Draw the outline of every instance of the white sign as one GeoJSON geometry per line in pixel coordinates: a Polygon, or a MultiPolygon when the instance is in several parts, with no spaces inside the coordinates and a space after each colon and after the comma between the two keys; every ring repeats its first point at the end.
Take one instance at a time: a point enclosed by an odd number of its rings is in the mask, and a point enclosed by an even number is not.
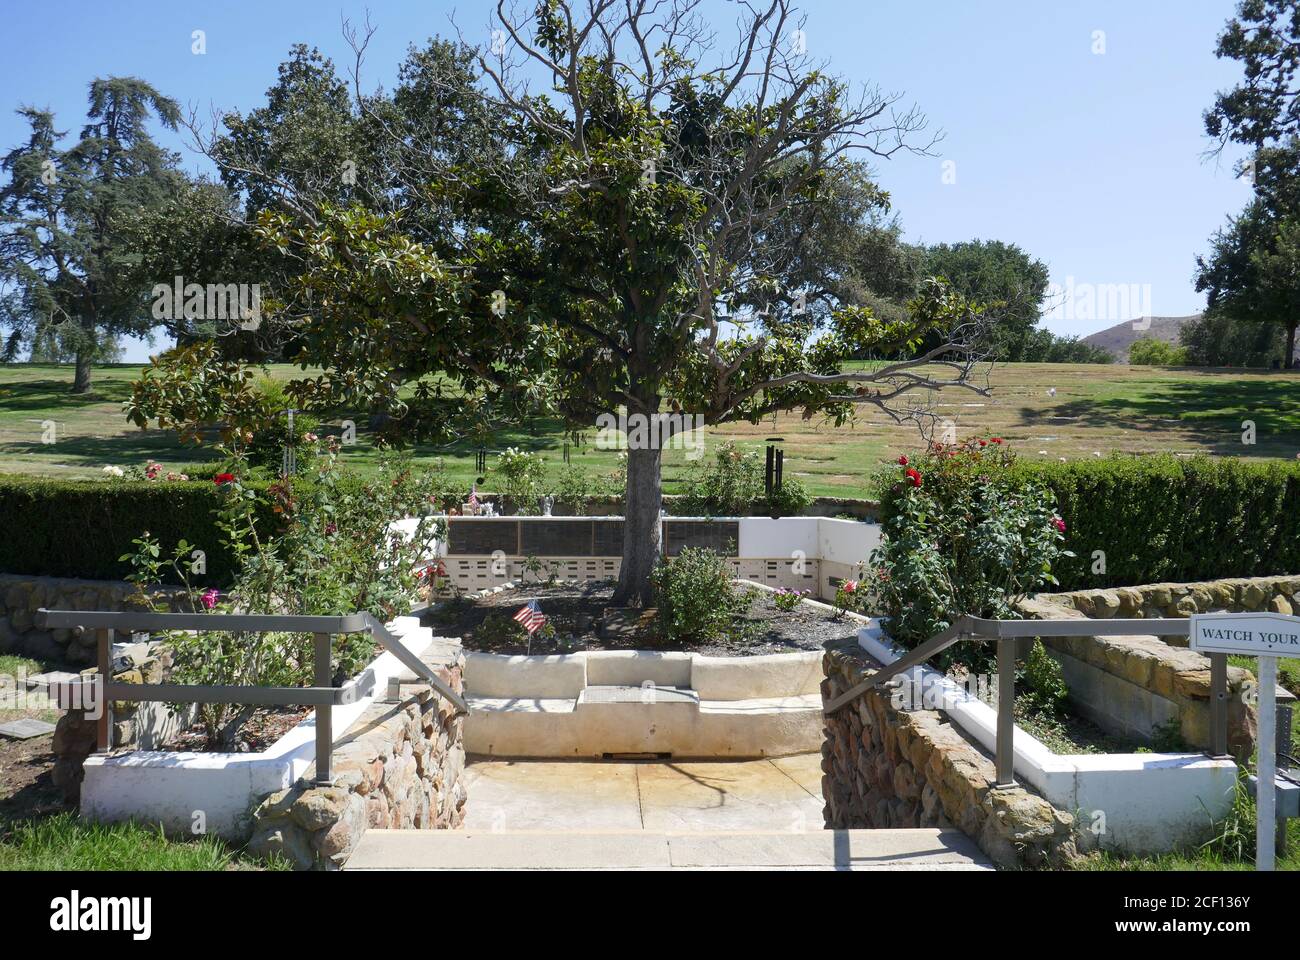
{"type": "Polygon", "coordinates": [[[1203,653],[1227,653],[1254,656],[1300,656],[1300,618],[1276,613],[1195,614],[1191,617],[1190,632],[1190,648],[1203,653]]]}
{"type": "Polygon", "coordinates": [[[1257,819],[1256,870],[1271,871],[1275,868],[1276,741],[1275,728],[1277,658],[1300,655],[1300,617],[1271,613],[1197,614],[1191,617],[1189,643],[1191,649],[1204,653],[1242,654],[1259,657],[1259,685],[1256,778],[1257,819]]]}

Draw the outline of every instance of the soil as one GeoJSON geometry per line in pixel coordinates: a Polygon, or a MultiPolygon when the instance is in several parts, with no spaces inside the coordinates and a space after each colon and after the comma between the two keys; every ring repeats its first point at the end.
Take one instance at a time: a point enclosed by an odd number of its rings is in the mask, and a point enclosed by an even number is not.
{"type": "Polygon", "coordinates": [[[268,748],[309,714],[313,708],[297,706],[259,707],[249,720],[239,729],[234,745],[223,745],[209,740],[203,726],[197,723],[188,729],[177,734],[160,749],[167,751],[192,752],[260,752],[268,748]]]}
{"type": "Polygon", "coordinates": [[[602,581],[577,584],[529,584],[477,599],[450,599],[431,609],[424,620],[440,634],[460,637],[466,650],[511,655],[543,655],[584,651],[647,649],[690,652],[718,656],[744,656],[822,650],[826,644],[856,636],[857,622],[803,603],[787,613],[773,606],[770,592],[737,587],[739,597],[748,597],[723,637],[689,645],[669,642],[657,632],[654,611],[625,610],[612,606],[613,582],[602,581]],[[509,618],[532,598],[537,600],[548,623],[530,638],[509,618]]]}
{"type": "Polygon", "coordinates": [[[54,786],[50,775],[56,760],[52,750],[53,734],[25,740],[16,740],[0,737],[0,835],[4,834],[9,825],[19,821],[50,815],[71,809],[75,806],[66,802],[62,790],[54,786]]]}

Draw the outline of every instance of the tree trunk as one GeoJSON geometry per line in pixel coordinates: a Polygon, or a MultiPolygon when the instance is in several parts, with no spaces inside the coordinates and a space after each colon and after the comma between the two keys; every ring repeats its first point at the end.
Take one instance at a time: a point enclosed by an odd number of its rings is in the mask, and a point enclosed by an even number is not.
{"type": "Polygon", "coordinates": [[[653,604],[652,589],[649,577],[661,554],[661,533],[659,521],[662,502],[661,467],[661,451],[658,444],[651,443],[648,449],[628,449],[623,555],[618,584],[614,596],[614,604],[645,607],[653,604]]]}
{"type": "Polygon", "coordinates": [[[95,327],[93,316],[82,315],[76,320],[81,329],[76,352],[74,382],[71,392],[75,394],[85,394],[91,391],[91,367],[95,341],[94,337],[95,327]]]}
{"type": "Polygon", "coordinates": [[[91,353],[89,347],[82,347],[76,352],[74,382],[71,393],[76,394],[84,394],[89,392],[91,388],[91,353]]]}
{"type": "Polygon", "coordinates": [[[1284,365],[1285,369],[1294,369],[1295,365],[1295,343],[1297,327],[1297,321],[1292,320],[1287,327],[1287,334],[1286,349],[1284,365]]]}

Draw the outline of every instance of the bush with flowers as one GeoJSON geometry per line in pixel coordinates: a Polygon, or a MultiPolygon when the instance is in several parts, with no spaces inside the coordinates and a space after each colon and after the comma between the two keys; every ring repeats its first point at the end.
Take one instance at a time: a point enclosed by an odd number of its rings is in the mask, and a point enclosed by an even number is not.
{"type": "Polygon", "coordinates": [[[837,617],[843,616],[846,611],[862,612],[869,602],[870,594],[864,582],[860,579],[844,579],[836,587],[836,592],[832,604],[836,611],[837,617]]]}
{"type": "MultiPolygon", "coordinates": [[[[1039,588],[1057,583],[1051,568],[1058,558],[1072,555],[1063,548],[1066,524],[1056,512],[1054,498],[1046,487],[1014,470],[1015,457],[1002,438],[972,438],[958,444],[933,444],[919,457],[901,457],[882,479],[882,542],[873,554],[872,604],[885,618],[887,632],[900,644],[910,649],[950,626],[961,614],[997,619],[1014,618],[1013,603],[1039,588]]],[[[987,669],[994,655],[991,645],[965,643],[953,645],[939,660],[943,668],[959,662],[974,670],[987,669]]]]}
{"type": "MultiPolygon", "coordinates": [[[[120,558],[131,566],[140,606],[159,608],[152,598],[162,580],[180,582],[189,593],[190,608],[197,611],[329,615],[366,611],[385,621],[406,612],[427,588],[426,559],[446,522],[434,516],[428,486],[404,459],[386,458],[376,476],[358,476],[338,465],[337,444],[330,442],[308,476],[255,485],[242,482],[248,463],[237,459],[211,478],[221,493],[215,526],[223,544],[234,557],[234,576],[227,582],[213,585],[196,559],[196,545],[180,540],[168,554],[148,532],[133,540],[137,550],[120,558]],[[415,530],[401,535],[389,528],[394,519],[417,516],[415,530]]],[[[313,643],[310,635],[200,631],[170,634],[176,682],[219,685],[308,685],[313,677],[313,643]]],[[[244,705],[208,704],[198,710],[210,743],[229,746],[254,709],[244,705]]],[[[331,663],[336,684],[354,675],[374,654],[374,641],[364,634],[334,637],[331,663]]]]}
{"type": "Polygon", "coordinates": [[[783,612],[790,612],[797,608],[804,599],[810,596],[810,591],[804,590],[797,590],[781,587],[771,594],[770,600],[774,608],[783,612]]]}

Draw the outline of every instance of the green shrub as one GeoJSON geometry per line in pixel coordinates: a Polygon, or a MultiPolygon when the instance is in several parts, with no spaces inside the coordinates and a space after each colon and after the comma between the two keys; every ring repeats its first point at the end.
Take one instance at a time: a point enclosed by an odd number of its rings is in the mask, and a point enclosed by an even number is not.
{"type": "Polygon", "coordinates": [[[721,636],[730,624],[737,602],[729,564],[712,550],[686,547],[677,556],[659,564],[652,573],[651,578],[656,592],[660,630],[668,640],[679,643],[702,643],[721,636]]]}
{"type": "Polygon", "coordinates": [[[260,427],[254,430],[246,448],[247,460],[251,466],[268,468],[278,475],[282,467],[284,448],[289,445],[294,449],[297,469],[301,471],[308,469],[316,454],[316,434],[321,424],[317,418],[301,413],[295,415],[291,436],[287,416],[281,412],[296,406],[285,390],[285,383],[265,377],[255,385],[255,394],[263,410],[260,427]]]}
{"type": "Polygon", "coordinates": [[[1133,365],[1154,365],[1181,366],[1189,364],[1187,348],[1151,338],[1141,338],[1131,345],[1129,355],[1129,363],[1133,365]]]}
{"type": "MultiPolygon", "coordinates": [[[[210,478],[218,467],[207,465],[188,482],[110,481],[79,481],[0,474],[0,527],[9,533],[0,539],[0,572],[91,579],[122,579],[131,569],[118,558],[134,550],[133,540],[146,531],[166,544],[185,540],[206,552],[207,573],[200,577],[201,583],[222,586],[233,574],[232,558],[217,527],[214,512],[220,503],[220,491],[210,478]]],[[[259,519],[259,529],[272,530],[276,521],[268,508],[259,519]]],[[[266,489],[266,483],[253,483],[254,488],[266,489]]]]}
{"type": "Polygon", "coordinates": [[[779,513],[784,516],[797,515],[810,504],[812,499],[803,483],[797,477],[783,477],[782,487],[770,499],[765,492],[765,463],[758,450],[742,451],[730,440],[718,446],[712,458],[692,463],[682,483],[683,496],[677,508],[681,515],[716,516],[747,516],[753,514],[779,513]]]}
{"type": "MultiPolygon", "coordinates": [[[[1018,481],[1040,484],[1050,492],[1067,527],[1064,545],[1073,555],[1060,557],[1052,567],[1061,591],[1163,582],[1185,582],[1226,578],[1300,573],[1300,464],[1230,458],[1116,455],[1104,458],[1063,462],[1017,460],[1009,472],[1018,481]]],[[[882,523],[888,524],[904,505],[904,490],[893,483],[897,475],[891,467],[880,489],[882,523]]]]}
{"type": "Polygon", "coordinates": [[[1041,640],[1035,639],[1029,653],[1020,666],[1017,682],[1017,689],[1033,709],[1052,715],[1059,713],[1068,694],[1068,688],[1064,680],[1060,663],[1047,652],[1041,640]]]}
{"type": "Polygon", "coordinates": [[[576,465],[570,464],[561,469],[556,479],[554,490],[559,502],[569,507],[574,515],[581,516],[586,515],[589,499],[596,493],[597,481],[576,465]]]}
{"type": "MultiPolygon", "coordinates": [[[[936,445],[914,460],[901,456],[889,493],[889,507],[882,524],[882,543],[871,556],[877,571],[871,585],[891,636],[910,649],[949,627],[962,614],[994,619],[1015,619],[1014,602],[1042,586],[1056,583],[1052,569],[1062,551],[1065,528],[1045,487],[1034,478],[1014,473],[1015,461],[1000,438],[970,440],[958,445],[936,445]]],[[[943,668],[958,662],[979,673],[989,666],[993,655],[991,645],[956,644],[937,657],[943,668]]]]}
{"type": "MultiPolygon", "coordinates": [[[[413,475],[408,461],[386,457],[377,476],[368,478],[341,470],[335,453],[325,454],[310,477],[282,480],[262,490],[247,487],[233,474],[221,485],[216,524],[224,543],[233,545],[238,555],[233,581],[224,589],[207,587],[192,576],[189,542],[166,543],[145,532],[133,541],[135,549],[120,558],[132,567],[128,578],[137,585],[141,606],[159,608],[155,589],[169,568],[188,590],[188,607],[223,613],[246,611],[331,616],[366,610],[382,622],[410,609],[423,587],[421,563],[445,524],[431,515],[430,486],[413,475]],[[273,538],[257,530],[259,516],[269,509],[282,520],[273,538]],[[413,530],[401,534],[389,528],[394,519],[420,517],[413,530]]],[[[313,681],[313,639],[310,635],[202,630],[169,634],[174,657],[173,677],[180,683],[231,686],[292,686],[313,681]]],[[[211,742],[229,746],[254,709],[252,705],[202,704],[197,712],[211,742]]],[[[355,675],[374,654],[374,640],[364,633],[334,637],[331,648],[333,680],[337,684],[355,675]]]]}
{"type": "Polygon", "coordinates": [[[546,463],[542,455],[510,447],[498,455],[491,472],[499,481],[500,493],[509,500],[514,513],[521,515],[537,513],[539,508],[538,501],[542,493],[542,486],[546,471],[546,463]]]}
{"type": "MultiPolygon", "coordinates": [[[[1019,477],[1046,485],[1055,498],[1057,511],[1067,524],[1065,545],[1075,556],[1062,558],[1054,568],[1062,590],[1284,574],[1300,572],[1300,464],[1229,458],[1118,455],[1106,458],[1065,462],[1019,462],[1014,469],[1019,477]]],[[[891,503],[881,506],[885,513],[896,507],[891,503]]]]}

